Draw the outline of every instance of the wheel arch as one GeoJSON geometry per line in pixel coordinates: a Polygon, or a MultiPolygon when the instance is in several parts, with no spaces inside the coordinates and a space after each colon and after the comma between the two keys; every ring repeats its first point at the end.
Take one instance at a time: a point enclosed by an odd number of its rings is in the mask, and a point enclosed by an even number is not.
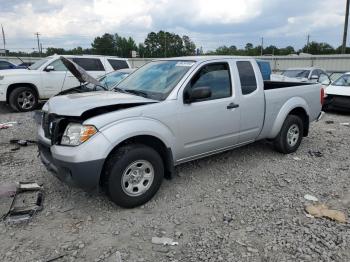
{"type": "Polygon", "coordinates": [[[174,163],[172,151],[161,139],[155,136],[151,135],[136,135],[128,138],[117,144],[109,153],[104,162],[101,174],[100,181],[100,185],[104,185],[106,181],[105,170],[106,164],[112,155],[114,153],[123,146],[133,144],[143,144],[148,146],[152,148],[159,153],[163,161],[165,170],[165,178],[171,178],[174,171],[174,163]]]}
{"type": "Polygon", "coordinates": [[[39,99],[39,93],[37,88],[34,84],[30,83],[16,83],[8,86],[6,94],[6,102],[9,103],[9,99],[10,95],[16,88],[23,87],[28,87],[32,89],[36,94],[38,99],[39,99]]]}
{"type": "Polygon", "coordinates": [[[294,97],[287,101],[282,107],[277,115],[277,116],[273,124],[270,132],[268,136],[266,137],[269,139],[274,139],[279,133],[285,120],[288,115],[295,115],[301,118],[303,122],[304,125],[303,136],[307,136],[309,131],[309,107],[307,103],[303,98],[299,97],[294,97]]]}

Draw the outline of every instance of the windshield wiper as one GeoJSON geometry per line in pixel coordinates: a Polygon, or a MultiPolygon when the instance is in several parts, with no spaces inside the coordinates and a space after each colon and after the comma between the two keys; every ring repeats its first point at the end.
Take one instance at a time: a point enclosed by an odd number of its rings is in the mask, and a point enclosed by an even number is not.
{"type": "Polygon", "coordinates": [[[130,93],[140,96],[147,98],[148,98],[148,94],[146,92],[138,90],[128,89],[123,90],[128,93],[130,93]]]}
{"type": "Polygon", "coordinates": [[[125,90],[117,87],[113,87],[115,88],[112,88],[112,90],[118,92],[123,93],[127,93],[125,90]]]}

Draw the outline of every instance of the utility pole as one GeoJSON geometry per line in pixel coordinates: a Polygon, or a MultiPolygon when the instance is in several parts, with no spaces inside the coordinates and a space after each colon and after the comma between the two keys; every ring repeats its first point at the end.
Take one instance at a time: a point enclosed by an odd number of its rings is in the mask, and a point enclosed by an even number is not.
{"type": "Polygon", "coordinates": [[[36,35],[37,39],[38,51],[40,57],[41,55],[40,45],[39,34],[40,36],[39,32],[37,32],[33,35],[36,35]]]}
{"type": "Polygon", "coordinates": [[[307,38],[307,53],[309,53],[309,48],[310,40],[310,36],[308,33],[307,38]]]}
{"type": "Polygon", "coordinates": [[[2,32],[3,42],[3,46],[5,55],[6,57],[6,43],[5,34],[2,24],[1,25],[2,32]]]}
{"type": "Polygon", "coordinates": [[[261,41],[261,56],[263,56],[263,47],[264,43],[264,39],[262,36],[261,41]]]}
{"type": "Polygon", "coordinates": [[[342,50],[342,54],[345,54],[346,52],[347,35],[348,27],[349,12],[349,8],[350,0],[346,0],[346,10],[345,17],[344,30],[343,37],[342,50]]]}

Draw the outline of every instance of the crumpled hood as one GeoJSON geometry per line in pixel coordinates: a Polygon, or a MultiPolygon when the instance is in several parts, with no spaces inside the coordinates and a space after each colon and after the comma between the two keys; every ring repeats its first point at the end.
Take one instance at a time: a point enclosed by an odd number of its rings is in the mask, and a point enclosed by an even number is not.
{"type": "Polygon", "coordinates": [[[122,93],[111,91],[99,91],[97,92],[93,92],[73,94],[52,97],[48,102],[44,105],[43,110],[54,114],[65,116],[80,116],[86,111],[93,109],[116,105],[141,104],[154,103],[159,101],[130,94],[122,93]]]}

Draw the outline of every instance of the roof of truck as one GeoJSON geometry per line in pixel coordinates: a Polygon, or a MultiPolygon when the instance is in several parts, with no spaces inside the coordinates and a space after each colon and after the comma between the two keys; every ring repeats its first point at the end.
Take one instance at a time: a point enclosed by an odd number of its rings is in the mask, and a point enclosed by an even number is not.
{"type": "Polygon", "coordinates": [[[176,57],[168,58],[154,59],[157,60],[172,60],[193,61],[197,62],[214,60],[223,59],[254,59],[254,58],[246,56],[184,56],[182,57],[176,57]]]}

